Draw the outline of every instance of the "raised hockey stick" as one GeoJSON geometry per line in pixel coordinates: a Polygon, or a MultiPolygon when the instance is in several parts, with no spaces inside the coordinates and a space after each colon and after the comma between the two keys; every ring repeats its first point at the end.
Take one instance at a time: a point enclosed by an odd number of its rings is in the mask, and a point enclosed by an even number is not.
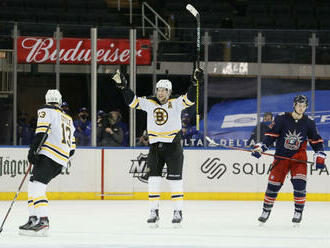
{"type": "MultiPolygon", "coordinates": [[[[11,210],[18,196],[27,176],[29,173],[32,167],[32,164],[30,163],[28,168],[20,184],[13,200],[12,201],[10,206],[5,216],[0,228],[0,233],[3,231],[3,227],[7,218],[8,217],[11,210]]],[[[45,133],[41,140],[35,153],[36,154],[40,153],[41,147],[45,141],[47,137],[47,135],[51,125],[50,124],[47,128],[45,133]]]]}
{"type": "MultiPolygon", "coordinates": [[[[222,145],[218,143],[217,143],[213,140],[207,136],[206,135],[206,140],[208,141],[211,146],[215,146],[222,147],[230,149],[238,150],[248,152],[252,153],[251,152],[251,150],[237,147],[222,145]]],[[[313,165],[315,163],[313,162],[307,161],[291,158],[286,157],[272,154],[263,152],[261,154],[274,157],[279,159],[283,159],[297,162],[301,163],[305,163],[313,165]]]]}
{"type": "MultiPolygon", "coordinates": [[[[186,8],[195,18],[197,23],[196,38],[196,65],[194,65],[195,68],[199,68],[200,66],[200,49],[201,45],[200,28],[200,15],[196,8],[191,5],[192,4],[188,4],[187,3],[186,8]]],[[[200,118],[199,111],[199,83],[197,79],[196,96],[196,129],[198,132],[200,128],[199,127],[200,118]]]]}

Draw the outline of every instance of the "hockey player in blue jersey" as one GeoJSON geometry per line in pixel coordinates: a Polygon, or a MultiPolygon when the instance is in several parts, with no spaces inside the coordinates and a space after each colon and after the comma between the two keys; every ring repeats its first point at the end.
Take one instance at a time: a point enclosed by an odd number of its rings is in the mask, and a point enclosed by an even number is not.
{"type": "MultiPolygon", "coordinates": [[[[271,125],[271,129],[266,133],[262,143],[256,144],[252,150],[252,157],[261,158],[261,153],[265,151],[276,141],[276,150],[275,155],[277,155],[300,160],[307,161],[307,155],[306,150],[308,141],[314,151],[314,162],[317,169],[325,169],[325,161],[326,155],[324,152],[323,141],[318,132],[314,121],[304,114],[308,106],[308,98],[303,95],[297,95],[294,99],[293,107],[294,111],[290,113],[285,113],[277,116],[271,125]]],[[[268,183],[264,199],[262,215],[258,219],[260,223],[265,223],[268,219],[274,203],[279,192],[284,182],[286,176],[290,171],[291,177],[291,182],[293,186],[294,192],[295,213],[291,221],[295,224],[300,223],[302,219],[302,214],[306,199],[306,186],[307,164],[289,160],[283,160],[275,159],[272,164],[272,168],[268,179],[268,183]]]]}

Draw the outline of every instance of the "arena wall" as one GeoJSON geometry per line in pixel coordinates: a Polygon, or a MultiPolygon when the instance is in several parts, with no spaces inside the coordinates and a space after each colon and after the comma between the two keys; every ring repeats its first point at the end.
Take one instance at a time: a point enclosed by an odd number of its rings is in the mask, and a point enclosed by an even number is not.
{"type": "MultiPolygon", "coordinates": [[[[66,170],[49,184],[47,196],[51,199],[92,199],[97,200],[101,199],[114,200],[118,199],[137,200],[148,199],[147,188],[147,183],[143,180],[143,176],[146,171],[146,163],[147,149],[125,149],[79,148],[66,170]]],[[[184,165],[184,179],[185,199],[190,200],[262,200],[266,186],[272,157],[264,156],[258,160],[252,157],[247,152],[215,149],[185,149],[184,154],[185,158],[184,165]]],[[[0,149],[0,200],[12,200],[28,166],[27,156],[28,148],[9,147],[0,149]]],[[[327,170],[317,171],[314,166],[308,166],[307,200],[314,201],[330,201],[330,166],[327,170]]],[[[288,176],[279,196],[278,200],[292,200],[292,186],[290,182],[290,176],[288,176]]],[[[162,199],[170,199],[169,188],[165,179],[162,183],[162,199]]],[[[18,198],[22,200],[27,199],[27,179],[18,198]]],[[[308,151],[309,160],[312,160],[312,151],[308,151]]],[[[330,157],[330,152],[326,151],[328,157],[330,157]]]]}

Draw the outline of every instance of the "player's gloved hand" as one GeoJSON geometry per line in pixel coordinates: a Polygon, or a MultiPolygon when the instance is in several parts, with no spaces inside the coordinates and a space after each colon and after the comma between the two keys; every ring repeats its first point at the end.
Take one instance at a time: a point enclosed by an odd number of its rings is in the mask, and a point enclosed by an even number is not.
{"type": "Polygon", "coordinates": [[[34,149],[30,149],[28,155],[28,159],[29,163],[33,164],[33,165],[38,163],[39,159],[39,156],[36,154],[35,153],[34,149]]]}
{"type": "Polygon", "coordinates": [[[116,83],[116,87],[122,90],[126,88],[128,84],[126,79],[124,75],[121,73],[119,69],[117,69],[115,73],[111,75],[112,80],[116,83]]]}
{"type": "Polygon", "coordinates": [[[196,68],[193,74],[191,79],[192,83],[193,86],[197,86],[197,83],[201,84],[203,82],[204,74],[202,69],[200,68],[196,68]]]}
{"type": "Polygon", "coordinates": [[[73,155],[74,155],[75,151],[76,150],[70,150],[69,157],[70,160],[73,155]]]}
{"type": "Polygon", "coordinates": [[[262,154],[260,153],[267,151],[265,150],[269,150],[268,149],[266,145],[261,143],[257,143],[257,145],[256,143],[251,151],[252,152],[251,155],[259,159],[260,158],[262,154]]]}
{"type": "Polygon", "coordinates": [[[320,169],[321,170],[325,168],[325,162],[326,154],[324,152],[320,151],[316,153],[314,153],[313,157],[315,165],[316,165],[316,169],[320,169]]]}

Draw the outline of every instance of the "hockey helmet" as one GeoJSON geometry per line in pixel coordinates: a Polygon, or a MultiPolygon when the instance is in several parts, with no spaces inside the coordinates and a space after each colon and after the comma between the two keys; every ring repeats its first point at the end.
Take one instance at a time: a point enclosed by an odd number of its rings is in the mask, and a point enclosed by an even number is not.
{"type": "Polygon", "coordinates": [[[60,92],[56,89],[49,89],[46,94],[45,96],[46,104],[50,104],[54,103],[60,105],[61,107],[62,103],[62,97],[60,92]]]}
{"type": "Polygon", "coordinates": [[[171,81],[170,81],[166,79],[162,79],[158,81],[156,85],[156,89],[160,88],[164,88],[168,90],[168,91],[172,91],[172,85],[171,81]]]}
{"type": "Polygon", "coordinates": [[[305,103],[307,108],[308,106],[308,100],[307,96],[303,95],[297,95],[294,99],[294,106],[298,103],[305,103]]]}

